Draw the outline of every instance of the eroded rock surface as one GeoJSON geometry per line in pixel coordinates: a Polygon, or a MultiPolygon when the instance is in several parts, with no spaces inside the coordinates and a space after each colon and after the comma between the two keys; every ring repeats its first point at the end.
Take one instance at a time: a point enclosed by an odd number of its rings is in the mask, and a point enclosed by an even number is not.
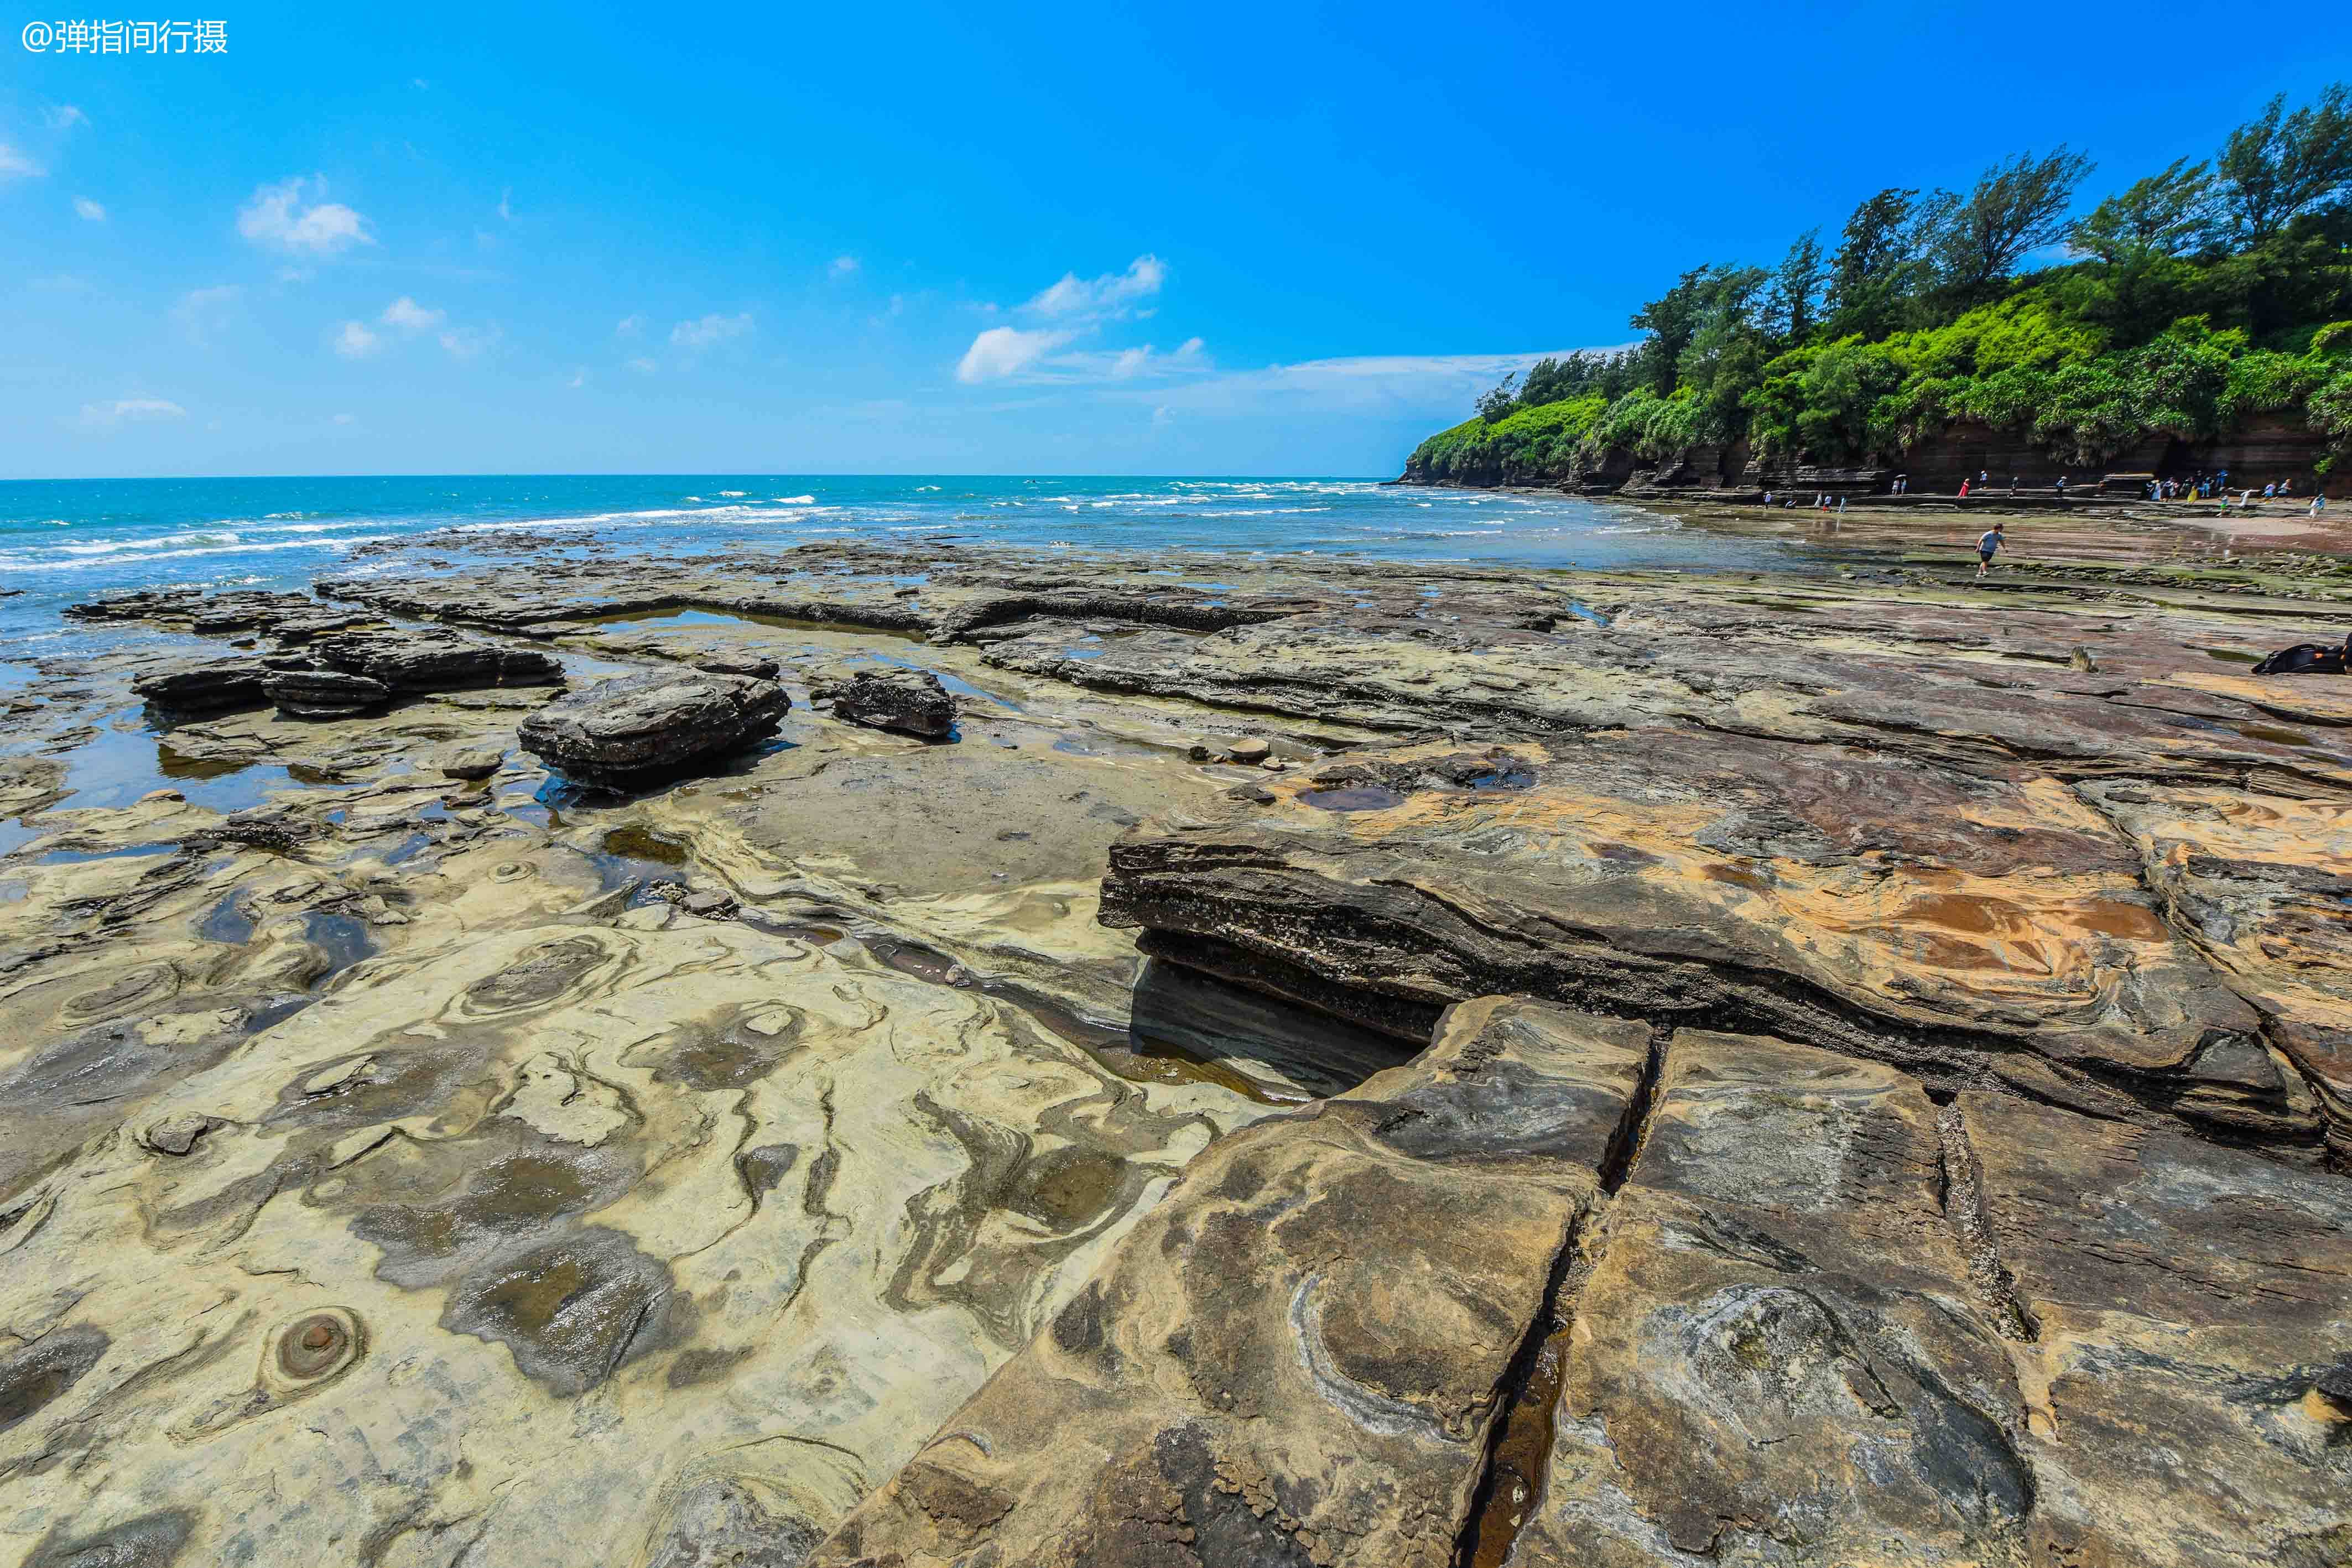
{"type": "Polygon", "coordinates": [[[7,1201],[0,1253],[0,1481],[10,1498],[0,1557],[83,1562],[55,1543],[169,1540],[183,1562],[315,1563],[332,1542],[383,1564],[439,1563],[466,1542],[481,1561],[572,1565],[592,1551],[627,1563],[792,1562],[904,1458],[986,1373],[1056,1317],[1104,1253],[1210,1140],[1261,1113],[1240,1096],[1203,1085],[1135,1086],[1000,1003],[746,927],[685,920],[655,904],[618,922],[523,928],[379,956],[310,1008],[173,1087],[128,1126],[7,1201]]]}
{"type": "Polygon", "coordinates": [[[835,716],[846,721],[930,738],[944,738],[954,729],[956,706],[937,675],[928,671],[888,665],[862,665],[829,669],[812,678],[810,688],[813,702],[829,706],[835,716]]]}
{"type": "Polygon", "coordinates": [[[1016,1562],[1043,1564],[1448,1563],[1481,1474],[1504,1381],[1550,1290],[1554,1266],[1600,1190],[1600,1170],[1626,1130],[1648,1050],[1647,1029],[1509,1003],[1465,1010],[1429,1053],[1307,1114],[1269,1121],[1213,1145],[1054,1322],[811,1560],[814,1564],[1016,1562]]]}
{"type": "Polygon", "coordinates": [[[524,719],[517,734],[523,746],[571,777],[604,786],[627,787],[662,779],[705,760],[721,758],[772,735],[792,704],[789,695],[773,681],[697,671],[660,671],[613,678],[559,699],[524,719]]]}
{"type": "Polygon", "coordinates": [[[852,1511],[824,1561],[1262,1563],[2328,1563],[2346,1555],[2345,891],[2352,702],[2246,670],[2312,618],[2322,575],[2021,574],[1982,591],[1884,562],[1849,577],[1552,572],[1340,560],[827,543],[660,561],[517,531],[431,540],[432,562],[290,594],[168,591],[89,610],[98,653],[43,657],[9,699],[0,915],[0,1563],[719,1563],[797,1564],[852,1511]],[[667,789],[583,791],[512,741],[554,674],[799,687],[800,672],[915,663],[954,695],[955,747],[799,711],[667,789]],[[371,712],[289,722],[254,690],[284,672],[384,689],[371,712]]]}
{"type": "Polygon", "coordinates": [[[1662,1022],[1775,1033],[1905,1067],[1944,1087],[2000,1086],[2123,1117],[2185,1118],[2291,1158],[2318,1159],[2323,1121],[2300,1070],[2264,1038],[2262,1017],[2173,926],[2142,884],[2139,858],[2085,798],[2035,769],[1973,770],[1844,747],[1649,728],[1467,753],[1441,746],[1359,755],[1312,776],[1270,783],[1270,805],[1236,805],[1225,817],[1142,830],[1112,850],[1102,913],[1108,923],[1146,928],[1145,949],[1412,1037],[1448,1002],[1509,990],[1662,1022]]]}
{"type": "Polygon", "coordinates": [[[1640,1027],[1493,998],[1454,1009],[1430,1052],[1308,1115],[1268,1121],[1213,1146],[1071,1305],[814,1554],[812,1563],[915,1568],[1009,1561],[1199,1567],[1229,1563],[1656,1565],[2332,1562],[2344,1552],[2352,1406],[2330,1390],[2352,1251],[2352,1205],[2340,1180],[2191,1139],[1979,1092],[1940,1110],[1917,1080],[1885,1065],[1766,1038],[1680,1030],[1653,1057],[1640,1027]],[[1466,1264],[1488,1245],[1401,1204],[1370,1255],[1360,1234],[1306,1247],[1318,1199],[1352,1190],[1329,1163],[1336,1147],[1375,1155],[1392,1183],[1433,1162],[1460,1193],[1517,1178],[1576,1197],[1540,1286],[1530,1276],[1547,1249],[1530,1236],[1510,1287],[1466,1264]],[[1363,1311],[1264,1327],[1305,1250],[1350,1284],[1363,1311]],[[1469,1411],[1470,1454],[1436,1441],[1405,1458],[1421,1407],[1396,1395],[1440,1386],[1469,1411]],[[1418,1311],[1468,1286],[1486,1309],[1471,1323],[1418,1311]],[[1316,1158],[1329,1175],[1297,1191],[1262,1182],[1316,1158]],[[1202,1344],[1238,1347],[1202,1367],[1202,1344]]]}

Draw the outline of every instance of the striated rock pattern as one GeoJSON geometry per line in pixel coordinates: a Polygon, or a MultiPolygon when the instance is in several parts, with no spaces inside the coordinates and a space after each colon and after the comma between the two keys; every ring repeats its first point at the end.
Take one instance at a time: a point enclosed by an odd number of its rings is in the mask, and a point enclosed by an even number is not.
{"type": "MultiPolygon", "coordinates": [[[[561,663],[541,650],[510,648],[439,629],[341,631],[300,640],[300,652],[200,660],[143,674],[131,684],[135,695],[166,716],[215,712],[274,703],[294,716],[311,718],[345,716],[380,708],[401,697],[495,686],[562,685],[561,663]]],[[[78,607],[92,619],[156,618],[163,612],[151,594],[78,607]],[[132,618],[132,607],[146,612],[132,618]]],[[[284,622],[272,625],[282,638],[284,622]]]]}
{"type": "Polygon", "coordinates": [[[1273,1119],[1214,1145],[1051,1324],[811,1560],[813,1564],[922,1564],[993,1561],[1042,1564],[1338,1563],[1447,1564],[1481,1474],[1505,1377],[1549,1292],[1555,1263],[1601,1190],[1601,1170],[1627,1131],[1650,1040],[1648,1030],[1517,1004],[1465,1010],[1430,1052],[1305,1115],[1273,1119]]]}
{"type": "Polygon", "coordinates": [[[1146,930],[1145,950],[1412,1038],[1449,1002],[1508,990],[1665,1023],[1767,1032],[1900,1065],[1943,1088],[1999,1087],[2133,1120],[2185,1118],[2214,1135],[2255,1139],[2281,1158],[2318,1159],[2325,1123],[2288,1039],[2266,1040],[2262,1016],[2168,921],[2141,883],[2139,859],[2085,796],[2032,768],[1970,772],[1875,752],[1667,730],[1637,730],[1472,754],[1434,746],[1360,755],[1309,777],[1271,784],[1271,804],[1236,806],[1226,819],[1142,829],[1112,850],[1101,918],[1146,930]]]}
{"type": "MultiPolygon", "coordinates": [[[[311,1006],[167,1090],[51,1174],[0,1202],[1,1560],[443,1563],[457,1552],[506,1564],[794,1563],[987,1375],[1062,1311],[1101,1256],[1203,1145],[1261,1111],[1214,1087],[1127,1083],[1004,1005],[738,924],[694,922],[656,904],[608,923],[539,924],[404,946],[355,967],[311,1006]]],[[[521,865],[480,883],[514,900],[536,885],[521,865]]]]}
{"type": "Polygon", "coordinates": [[[767,679],[692,671],[647,673],[612,679],[562,697],[526,717],[517,733],[523,747],[571,777],[594,784],[626,788],[673,775],[701,761],[728,755],[773,734],[792,702],[782,686],[767,679]]]}
{"type": "Polygon", "coordinates": [[[1940,1112],[1917,1081],[1890,1068],[1769,1039],[1683,1030],[1651,1056],[1643,1027],[1491,998],[1454,1009],[1428,1053],[1311,1113],[1265,1122],[1213,1147],[1061,1314],[812,1556],[814,1564],[913,1568],[986,1563],[1606,1565],[2332,1562],[2345,1551],[2352,1399],[2331,1390],[2352,1260],[2352,1205],[2339,1182],[2190,1139],[1979,1093],[1940,1112]],[[1487,1207],[1452,1224],[1419,1183],[1433,1167],[1487,1207]],[[1552,1198],[1505,1269],[1488,1249],[1523,1222],[1514,1189],[1552,1198]],[[1326,1233],[1323,1207],[1376,1190],[1386,1218],[1326,1233]]]}

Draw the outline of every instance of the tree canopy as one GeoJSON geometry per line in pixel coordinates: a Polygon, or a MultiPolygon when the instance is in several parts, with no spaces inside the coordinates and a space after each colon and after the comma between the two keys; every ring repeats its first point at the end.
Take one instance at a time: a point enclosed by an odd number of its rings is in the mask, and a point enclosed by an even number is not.
{"type": "Polygon", "coordinates": [[[2352,452],[2352,90],[2339,83],[2293,110],[2283,97],[2229,134],[2210,162],[2174,161],[2071,216],[2093,165],[2066,146],[1996,162],[1965,193],[1889,186],[1861,200],[1827,246],[1818,226],[1800,235],[1775,267],[1713,261],[1691,267],[1631,317],[1643,340],[1629,350],[1544,359],[1481,397],[1475,420],[1424,443],[1421,457],[1444,463],[1500,454],[1532,471],[1565,468],[1612,447],[1649,459],[1745,437],[1759,451],[1832,463],[1892,456],[1957,418],[2024,431],[2063,462],[2094,465],[2155,432],[2210,439],[2254,414],[2293,410],[2352,452]]]}

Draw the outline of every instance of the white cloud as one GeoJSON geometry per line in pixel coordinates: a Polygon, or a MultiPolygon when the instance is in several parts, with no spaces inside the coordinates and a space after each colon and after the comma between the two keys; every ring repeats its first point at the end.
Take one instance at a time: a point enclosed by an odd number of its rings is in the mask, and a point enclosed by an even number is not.
{"type": "Polygon", "coordinates": [[[78,215],[86,220],[95,222],[105,222],[107,215],[105,207],[95,200],[83,196],[75,196],[72,204],[78,215]]]}
{"type": "Polygon", "coordinates": [[[1008,326],[983,329],[974,339],[957,368],[958,380],[970,384],[1014,375],[1071,340],[1076,334],[1062,330],[1024,330],[1008,326]]]}
{"type": "Polygon", "coordinates": [[[226,285],[192,290],[183,295],[172,309],[172,319],[189,341],[200,347],[208,346],[227,326],[234,308],[242,294],[238,287],[226,285]]]}
{"type": "Polygon", "coordinates": [[[754,319],[748,312],[727,318],[714,312],[696,320],[677,322],[670,335],[670,341],[675,345],[693,350],[704,349],[722,341],[750,333],[754,328],[754,319]]]}
{"type": "Polygon", "coordinates": [[[348,425],[353,423],[356,416],[349,413],[338,413],[332,416],[333,423],[339,425],[348,425]]]}
{"type": "Polygon", "coordinates": [[[477,357],[498,342],[499,335],[495,329],[485,331],[466,328],[455,328],[439,334],[438,340],[444,350],[455,358],[470,359],[477,357]]]}
{"type": "Polygon", "coordinates": [[[95,430],[112,429],[126,422],[137,422],[185,417],[186,411],[175,402],[151,397],[134,397],[84,404],[80,412],[80,423],[84,428],[95,430]]]}
{"type": "Polygon", "coordinates": [[[411,297],[404,296],[397,298],[385,308],[379,319],[382,324],[411,334],[436,328],[446,319],[446,313],[439,309],[420,307],[411,297]]]}
{"type": "Polygon", "coordinates": [[[626,361],[626,367],[642,374],[653,374],[658,368],[656,361],[649,358],[642,356],[626,361]]]}
{"type": "Polygon", "coordinates": [[[332,342],[337,354],[349,359],[363,358],[375,352],[382,347],[382,339],[359,320],[347,320],[332,342]]]}
{"type": "Polygon", "coordinates": [[[575,371],[566,382],[568,388],[574,390],[583,387],[589,379],[589,372],[583,368],[575,371]]]}
{"type": "Polygon", "coordinates": [[[1093,318],[1125,314],[1133,302],[1157,295],[1165,281],[1168,268],[1154,256],[1147,254],[1137,257],[1123,273],[1107,274],[1088,281],[1070,273],[1027,301],[1022,308],[1033,314],[1051,318],[1093,318]]]}
{"type": "Polygon", "coordinates": [[[835,257],[830,265],[829,270],[832,276],[837,278],[844,277],[856,274],[860,268],[861,264],[856,256],[843,255],[835,257]]]}
{"type": "Polygon", "coordinates": [[[44,106],[43,118],[48,128],[54,131],[68,130],[78,125],[86,126],[89,123],[88,116],[78,107],[70,104],[44,106]]]}
{"type": "Polygon", "coordinates": [[[636,337],[641,333],[644,324],[644,317],[638,314],[633,314],[618,321],[614,329],[617,336],[631,338],[636,337]]]}
{"type": "Polygon", "coordinates": [[[297,177],[275,185],[261,185],[237,214],[237,231],[252,244],[293,254],[323,256],[335,255],[352,246],[375,243],[366,230],[364,218],[350,206],[338,203],[304,203],[305,189],[315,184],[319,195],[325,194],[324,180],[297,177]]]}
{"type": "Polygon", "coordinates": [[[512,214],[510,207],[511,187],[503,190],[496,210],[498,215],[504,221],[512,222],[512,214]]]}
{"type": "Polygon", "coordinates": [[[44,175],[47,171],[29,155],[5,141],[0,141],[0,180],[26,177],[37,177],[44,175]]]}

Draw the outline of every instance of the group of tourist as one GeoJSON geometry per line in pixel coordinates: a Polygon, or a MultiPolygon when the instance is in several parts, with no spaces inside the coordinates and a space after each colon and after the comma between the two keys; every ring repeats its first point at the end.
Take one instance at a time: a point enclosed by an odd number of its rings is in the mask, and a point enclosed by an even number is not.
{"type": "MultiPolygon", "coordinates": [[[[2147,498],[2161,501],[2182,499],[2218,499],[2225,510],[2234,503],[2225,469],[2209,476],[2201,473],[2191,478],[2156,478],[2147,483],[2147,498]]],[[[2294,501],[2292,479],[2265,483],[2258,493],[2260,501],[2294,501]]],[[[2234,504],[2242,509],[2251,508],[2257,501],[2257,493],[2249,485],[2236,493],[2234,504]]],[[[2315,491],[2307,507],[2309,516],[2316,517],[2325,512],[2326,497],[2315,491]]]]}

